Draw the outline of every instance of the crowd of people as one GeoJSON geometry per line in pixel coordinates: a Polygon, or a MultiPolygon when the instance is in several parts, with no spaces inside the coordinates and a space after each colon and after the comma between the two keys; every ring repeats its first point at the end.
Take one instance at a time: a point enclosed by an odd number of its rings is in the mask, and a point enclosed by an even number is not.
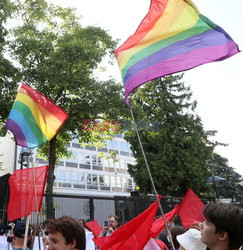
{"type": "MultiPolygon", "coordinates": [[[[243,249],[243,210],[232,205],[215,202],[207,204],[203,210],[205,221],[201,222],[196,222],[190,227],[186,229],[183,226],[171,224],[169,227],[170,233],[170,237],[166,230],[162,231],[155,241],[160,249],[166,250],[170,250],[174,248],[177,250],[235,250],[243,249]]],[[[83,219],[75,219],[68,216],[64,216],[56,219],[47,219],[42,225],[39,230],[41,237],[41,249],[46,250],[87,250],[100,249],[93,243],[92,238],[94,236],[86,226],[86,221],[83,219]],[[92,246],[87,242],[87,232],[93,236],[88,241],[92,241],[92,246]]],[[[8,249],[22,250],[24,246],[26,225],[25,221],[17,221],[15,225],[9,230],[7,239],[8,243],[8,249]]],[[[114,215],[110,215],[104,223],[102,228],[98,236],[98,238],[112,235],[118,228],[118,217],[114,215]]],[[[28,235],[27,250],[33,249],[33,237],[30,236],[34,232],[30,227],[27,233],[28,235]]],[[[39,249],[38,244],[35,243],[35,249],[39,249]]]]}

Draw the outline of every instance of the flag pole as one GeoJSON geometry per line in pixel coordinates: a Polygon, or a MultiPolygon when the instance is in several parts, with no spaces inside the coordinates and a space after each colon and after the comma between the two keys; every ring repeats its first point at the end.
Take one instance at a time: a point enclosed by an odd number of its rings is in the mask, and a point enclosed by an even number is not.
{"type": "Polygon", "coordinates": [[[32,215],[28,215],[26,218],[26,223],[25,232],[24,241],[23,250],[26,250],[28,237],[28,234],[30,222],[30,216],[32,215]]]}
{"type": "MultiPolygon", "coordinates": [[[[34,172],[34,163],[33,156],[31,160],[32,175],[34,191],[35,207],[37,212],[36,219],[36,223],[33,234],[33,238],[31,246],[31,250],[33,250],[35,238],[37,232],[39,228],[39,213],[37,205],[37,199],[36,190],[36,186],[34,172]]],[[[39,232],[38,234],[38,238],[39,250],[40,248],[40,243],[39,232]]],[[[32,154],[32,151],[31,152],[32,154]]]]}
{"type": "Polygon", "coordinates": [[[140,137],[137,126],[132,109],[133,108],[129,107],[134,124],[134,126],[138,139],[139,143],[142,153],[149,176],[154,192],[161,212],[164,223],[172,246],[173,250],[175,250],[175,247],[172,238],[171,233],[167,224],[162,207],[160,203],[160,202],[156,188],[154,182],[150,169],[145,153],[142,145],[140,137]]]}

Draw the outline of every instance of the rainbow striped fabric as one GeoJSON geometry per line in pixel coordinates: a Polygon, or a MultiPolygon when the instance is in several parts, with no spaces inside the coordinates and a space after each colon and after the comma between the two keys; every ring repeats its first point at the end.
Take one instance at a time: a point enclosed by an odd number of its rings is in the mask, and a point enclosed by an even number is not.
{"type": "Polygon", "coordinates": [[[116,51],[116,56],[120,69],[125,89],[125,101],[128,105],[128,95],[136,88],[146,82],[159,77],[193,68],[206,63],[223,60],[239,52],[238,46],[224,30],[215,24],[206,17],[200,14],[196,6],[190,0],[151,0],[150,10],[134,34],[127,39],[116,51]]]}
{"type": "Polygon", "coordinates": [[[45,143],[53,138],[60,128],[65,122],[69,115],[66,113],[54,103],[46,97],[40,93],[31,88],[22,82],[22,86],[19,90],[12,108],[6,122],[6,128],[11,131],[14,135],[16,140],[16,144],[28,148],[32,148],[37,147],[45,143]]]}

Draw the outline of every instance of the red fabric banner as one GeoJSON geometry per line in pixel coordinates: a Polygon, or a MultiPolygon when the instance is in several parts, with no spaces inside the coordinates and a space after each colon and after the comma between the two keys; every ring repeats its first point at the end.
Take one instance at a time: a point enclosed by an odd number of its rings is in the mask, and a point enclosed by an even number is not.
{"type": "Polygon", "coordinates": [[[10,193],[10,197],[7,210],[8,216],[8,220],[11,221],[29,215],[33,211],[40,211],[42,203],[42,196],[43,198],[48,168],[48,165],[40,167],[16,170],[9,179],[10,193]],[[36,200],[35,198],[36,195],[36,200]]]}
{"type": "Polygon", "coordinates": [[[199,197],[195,194],[191,188],[187,191],[187,192],[185,196],[178,209],[177,213],[180,217],[182,224],[186,229],[196,222],[201,222],[205,219],[202,211],[204,206],[203,202],[199,199],[199,197]]]}
{"type": "MultiPolygon", "coordinates": [[[[94,239],[93,239],[95,243],[99,246],[101,250],[125,250],[129,249],[138,250],[144,249],[143,248],[151,237],[150,234],[151,229],[158,207],[158,201],[155,201],[149,208],[139,215],[124,225],[119,228],[110,236],[94,239]]],[[[161,199],[161,196],[158,198],[161,199]]]]}
{"type": "MultiPolygon", "coordinates": [[[[157,237],[161,231],[165,228],[164,220],[163,217],[161,217],[155,221],[154,222],[151,229],[151,235],[153,238],[157,238],[157,237]]],[[[178,205],[176,205],[173,210],[172,210],[164,215],[166,222],[168,223],[175,215],[177,213],[178,205]]]]}
{"type": "Polygon", "coordinates": [[[102,229],[99,224],[96,220],[92,220],[94,221],[90,221],[86,223],[85,224],[85,225],[93,234],[96,238],[99,236],[102,230],[102,229]]]}

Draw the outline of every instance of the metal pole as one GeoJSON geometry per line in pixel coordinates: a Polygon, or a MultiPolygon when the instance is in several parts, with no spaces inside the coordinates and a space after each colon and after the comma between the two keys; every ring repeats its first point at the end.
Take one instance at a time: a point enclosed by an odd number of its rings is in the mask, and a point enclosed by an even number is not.
{"type": "Polygon", "coordinates": [[[165,219],[163,210],[161,205],[160,202],[156,188],[153,180],[152,176],[147,160],[143,147],[141,141],[137,126],[133,113],[132,108],[129,107],[131,113],[132,119],[133,117],[134,126],[138,139],[141,150],[144,158],[147,169],[149,175],[155,195],[158,202],[158,203],[162,216],[166,229],[168,233],[173,250],[175,250],[175,247],[172,238],[171,233],[168,227],[167,223],[165,219]]]}

